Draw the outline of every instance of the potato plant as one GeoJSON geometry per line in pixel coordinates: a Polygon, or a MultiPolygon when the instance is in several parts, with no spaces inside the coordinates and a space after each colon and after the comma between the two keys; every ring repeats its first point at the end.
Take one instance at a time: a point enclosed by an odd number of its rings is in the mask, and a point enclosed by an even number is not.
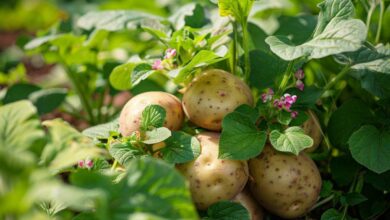
{"type": "Polygon", "coordinates": [[[298,1],[287,0],[147,1],[130,1],[89,2],[85,5],[61,1],[58,7],[66,5],[70,13],[49,30],[37,32],[33,39],[21,38],[17,43],[31,59],[44,62],[50,73],[42,79],[31,79],[28,63],[10,62],[9,51],[2,52],[0,63],[0,126],[0,219],[221,219],[342,219],[390,219],[390,89],[390,25],[389,2],[384,0],[330,0],[298,1]]]}

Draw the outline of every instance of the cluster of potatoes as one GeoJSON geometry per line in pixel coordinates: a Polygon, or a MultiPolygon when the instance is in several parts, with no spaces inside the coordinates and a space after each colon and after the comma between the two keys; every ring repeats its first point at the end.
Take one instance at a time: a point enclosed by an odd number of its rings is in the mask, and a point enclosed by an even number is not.
{"type": "MultiPolygon", "coordinates": [[[[166,119],[163,125],[172,130],[180,130],[185,117],[194,124],[207,130],[196,135],[201,145],[201,155],[194,160],[183,164],[176,165],[176,167],[188,180],[193,201],[199,210],[205,210],[214,203],[223,200],[237,201],[247,208],[252,219],[263,219],[263,212],[261,206],[270,212],[285,218],[295,218],[306,214],[317,200],[321,187],[321,179],[318,169],[312,160],[302,152],[299,156],[279,152],[267,145],[259,156],[248,161],[218,159],[218,153],[222,118],[242,104],[253,106],[254,101],[249,87],[237,77],[223,70],[213,69],[204,72],[194,79],[185,90],[181,101],[176,97],[166,92],[148,92],[140,94],[130,99],[123,109],[119,117],[120,132],[126,136],[139,129],[142,111],[146,106],[154,104],[163,107],[166,111],[166,119]]],[[[306,131],[318,134],[308,125],[304,125],[306,131]]],[[[318,124],[318,120],[314,122],[309,120],[311,124],[318,124]]]]}

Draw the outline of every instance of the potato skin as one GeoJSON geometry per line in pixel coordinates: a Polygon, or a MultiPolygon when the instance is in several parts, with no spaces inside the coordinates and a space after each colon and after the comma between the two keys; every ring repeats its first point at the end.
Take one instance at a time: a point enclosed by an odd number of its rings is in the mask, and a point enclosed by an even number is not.
{"type": "Polygon", "coordinates": [[[166,110],[166,119],[163,126],[173,130],[178,130],[180,129],[184,119],[184,114],[182,109],[180,100],[175,96],[165,92],[146,92],[135,96],[128,101],[122,110],[119,119],[119,131],[123,136],[127,136],[131,134],[131,133],[140,129],[140,125],[142,113],[145,108],[149,105],[159,105],[166,110]]]}
{"type": "Polygon", "coordinates": [[[189,182],[192,198],[197,208],[201,210],[205,210],[211,205],[222,200],[230,200],[242,191],[248,179],[248,166],[246,161],[226,160],[218,159],[218,151],[220,134],[212,132],[203,132],[196,136],[201,145],[201,153],[199,157],[193,161],[186,163],[177,165],[177,169],[184,175],[189,182]]]}
{"type": "Polygon", "coordinates": [[[264,216],[264,212],[262,208],[253,197],[250,193],[249,189],[246,188],[236,196],[233,200],[234,201],[239,203],[245,207],[248,211],[250,215],[250,219],[253,220],[263,220],[264,216]]]}
{"type": "Polygon", "coordinates": [[[253,195],[256,199],[264,208],[277,215],[284,218],[296,218],[301,216],[308,212],[311,207],[316,203],[321,189],[322,180],[319,172],[314,162],[302,152],[297,156],[289,154],[278,152],[269,145],[267,145],[259,156],[249,161],[250,174],[252,178],[250,182],[250,188],[253,195]]]}
{"type": "Polygon", "coordinates": [[[305,134],[309,135],[313,140],[313,144],[312,147],[305,149],[304,152],[309,153],[310,153],[316,150],[322,141],[323,138],[321,130],[320,123],[318,118],[314,112],[309,110],[308,112],[309,116],[309,119],[303,123],[302,127],[304,130],[305,134]]]}
{"type": "Polygon", "coordinates": [[[193,80],[193,81],[186,90],[183,97],[183,108],[185,113],[189,120],[198,126],[215,131],[220,131],[222,119],[229,113],[233,111],[237,107],[243,104],[253,105],[253,99],[250,88],[242,81],[237,77],[225,71],[217,69],[212,69],[204,72],[193,80]]]}

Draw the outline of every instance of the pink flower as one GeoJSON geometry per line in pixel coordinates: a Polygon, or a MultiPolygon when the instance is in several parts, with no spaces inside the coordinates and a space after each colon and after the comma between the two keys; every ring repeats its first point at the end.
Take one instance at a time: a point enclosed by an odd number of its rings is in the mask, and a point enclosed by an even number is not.
{"type": "Polygon", "coordinates": [[[79,160],[81,161],[78,161],[78,167],[83,168],[85,164],[83,160],[79,160]]]}
{"type": "Polygon", "coordinates": [[[155,70],[160,70],[164,69],[163,65],[162,64],[162,60],[160,59],[157,60],[156,59],[152,66],[152,69],[155,70]]]}
{"type": "Polygon", "coordinates": [[[164,59],[170,59],[176,56],[176,50],[171,48],[168,48],[165,53],[164,59]]]}
{"type": "Polygon", "coordinates": [[[270,87],[265,94],[264,92],[261,96],[263,103],[265,103],[272,100],[274,93],[274,92],[270,87]]]}
{"type": "Polygon", "coordinates": [[[297,111],[293,111],[292,113],[291,111],[291,116],[292,118],[296,118],[298,116],[298,112],[297,111]]]}
{"type": "Polygon", "coordinates": [[[293,103],[294,105],[295,101],[296,103],[297,97],[296,95],[291,95],[287,93],[286,93],[279,99],[275,99],[274,102],[274,106],[280,109],[284,109],[289,112],[291,111],[290,109],[293,103]]]}
{"type": "Polygon", "coordinates": [[[302,80],[305,76],[304,71],[302,69],[298,69],[300,70],[297,70],[295,74],[294,73],[295,77],[299,80],[302,80]]]}
{"type": "Polygon", "coordinates": [[[303,82],[301,80],[297,80],[296,83],[296,88],[297,88],[302,91],[304,90],[304,86],[305,86],[303,82]]]}
{"type": "Polygon", "coordinates": [[[85,162],[86,168],[91,169],[93,166],[93,161],[90,159],[86,159],[85,162]]]}

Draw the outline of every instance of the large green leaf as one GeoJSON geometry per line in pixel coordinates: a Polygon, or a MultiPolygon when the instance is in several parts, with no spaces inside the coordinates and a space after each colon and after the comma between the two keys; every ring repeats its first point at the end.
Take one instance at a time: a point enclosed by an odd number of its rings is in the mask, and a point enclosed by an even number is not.
{"type": "Polygon", "coordinates": [[[297,155],[304,149],[311,147],[313,144],[313,140],[307,135],[306,135],[301,127],[288,127],[282,134],[280,131],[276,130],[271,131],[270,136],[270,140],[272,145],[275,149],[279,151],[292,153],[296,155],[297,155]]]}
{"type": "Polygon", "coordinates": [[[348,142],[351,153],[353,158],[359,163],[371,170],[379,174],[390,170],[390,133],[386,131],[380,131],[375,127],[371,125],[365,125],[351,135],[348,142]]]}
{"type": "Polygon", "coordinates": [[[219,158],[224,159],[242,160],[246,160],[254,157],[261,153],[266,141],[266,133],[263,131],[258,131],[256,126],[254,122],[248,117],[238,112],[234,112],[229,114],[223,119],[222,126],[222,131],[220,141],[219,154],[219,158]]]}
{"type": "Polygon", "coordinates": [[[17,164],[22,162],[31,163],[35,160],[35,157],[39,155],[42,144],[44,141],[44,133],[40,126],[40,122],[37,117],[37,111],[30,101],[19,101],[0,107],[0,121],[1,119],[0,128],[0,155],[6,164],[8,162],[17,164]],[[33,151],[40,150],[37,152],[33,151]]]}
{"type": "Polygon", "coordinates": [[[172,136],[165,141],[165,147],[161,149],[161,152],[164,160],[171,163],[184,163],[193,160],[200,155],[200,144],[198,140],[194,137],[190,135],[180,131],[173,131],[172,136]]]}
{"type": "Polygon", "coordinates": [[[359,49],[366,38],[367,31],[363,22],[356,19],[343,20],[334,19],[329,23],[328,23],[324,30],[312,39],[300,45],[294,45],[287,37],[281,36],[271,36],[266,39],[266,41],[270,46],[271,50],[280,57],[285,60],[289,60],[290,61],[302,57],[306,57],[309,59],[313,59],[322,58],[327,56],[344,52],[353,51],[359,49]]]}
{"type": "Polygon", "coordinates": [[[134,158],[137,157],[144,155],[144,152],[128,143],[114,143],[116,144],[112,144],[109,150],[111,156],[121,164],[124,165],[134,158]]]}
{"type": "Polygon", "coordinates": [[[333,113],[329,121],[327,130],[329,138],[332,144],[338,147],[342,147],[346,145],[349,138],[354,131],[359,128],[363,124],[371,122],[373,118],[373,116],[367,104],[359,100],[355,99],[352,99],[347,101],[333,113]]]}
{"type": "Polygon", "coordinates": [[[53,88],[49,89],[45,89],[34,92],[29,95],[29,98],[34,104],[37,108],[40,115],[48,113],[54,110],[60,106],[63,102],[65,99],[67,94],[67,90],[63,88],[53,88]]]}
{"type": "Polygon", "coordinates": [[[24,99],[28,99],[29,95],[34,92],[38,91],[42,88],[32,84],[20,83],[11,86],[7,89],[6,93],[2,101],[4,104],[8,104],[9,103],[19,101],[24,99]]]}
{"type": "Polygon", "coordinates": [[[159,143],[165,140],[171,136],[171,132],[168,128],[162,127],[158,127],[160,128],[154,128],[145,132],[145,137],[143,141],[143,143],[148,144],[154,144],[159,143]]]}
{"type": "Polygon", "coordinates": [[[126,10],[113,10],[111,11],[102,11],[90,12],[86,14],[79,18],[77,22],[77,26],[83,29],[89,30],[96,29],[102,29],[110,31],[118,31],[126,29],[135,29],[141,24],[150,20],[154,20],[163,21],[163,18],[150,14],[138,11],[126,10]]]}
{"type": "Polygon", "coordinates": [[[110,84],[116,89],[119,90],[127,90],[131,88],[132,86],[131,75],[136,65],[135,63],[128,63],[120,65],[115,68],[114,68],[109,77],[110,84]]]}
{"type": "Polygon", "coordinates": [[[109,138],[112,132],[118,132],[119,124],[118,119],[116,119],[110,122],[90,127],[82,131],[82,134],[88,137],[95,139],[105,139],[109,138]]]}
{"type": "Polygon", "coordinates": [[[347,19],[351,17],[353,15],[354,9],[353,3],[349,0],[326,0],[317,5],[320,9],[320,13],[318,17],[318,21],[316,29],[314,35],[315,36],[319,35],[332,20],[333,19],[337,18],[342,19],[347,19]]]}

